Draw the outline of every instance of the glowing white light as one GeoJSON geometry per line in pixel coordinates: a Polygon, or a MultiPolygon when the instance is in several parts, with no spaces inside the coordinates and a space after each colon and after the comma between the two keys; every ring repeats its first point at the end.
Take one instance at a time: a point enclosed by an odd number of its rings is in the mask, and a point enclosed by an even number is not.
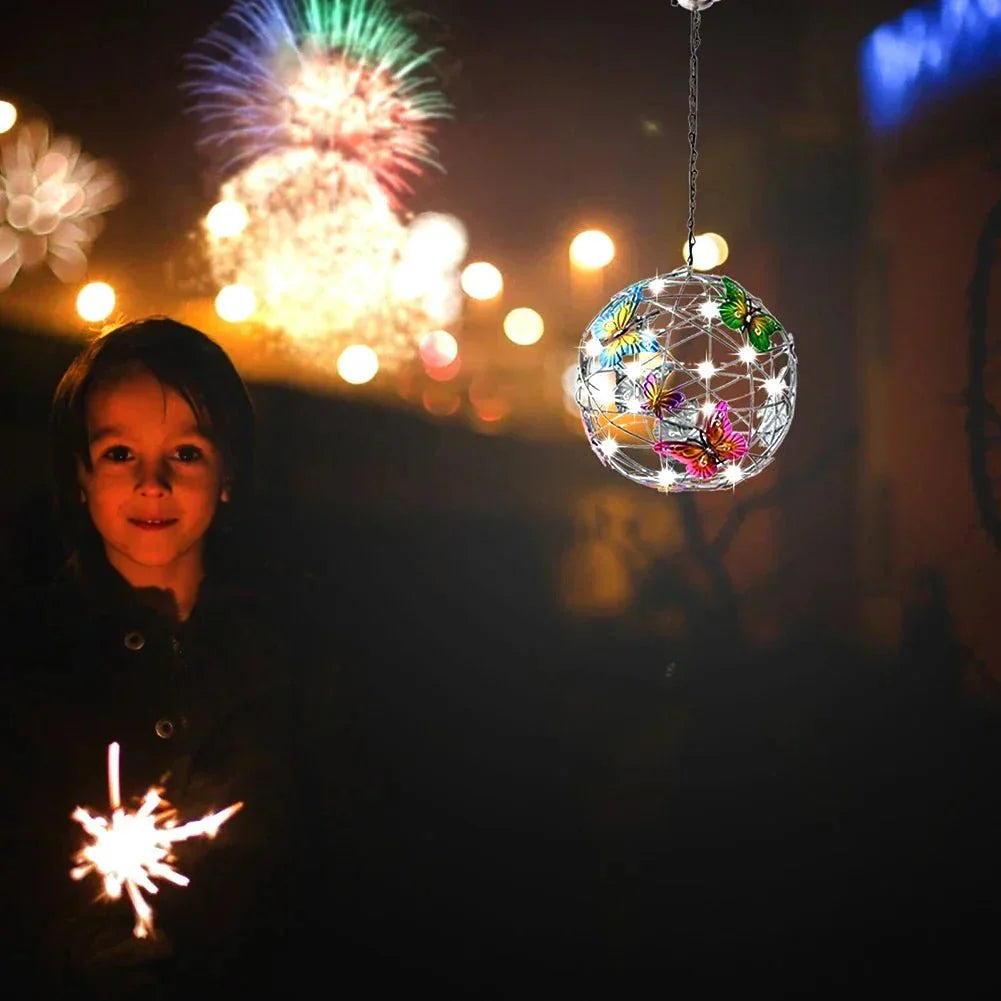
{"type": "Polygon", "coordinates": [[[592,337],[586,342],[584,347],[585,353],[589,358],[594,358],[601,354],[603,346],[597,338],[592,337]]]}
{"type": "Polygon", "coordinates": [[[453,362],[458,355],[458,344],[456,338],[446,330],[436,330],[424,335],[421,339],[419,350],[422,361],[428,366],[434,368],[442,368],[453,362]]]}
{"type": "Polygon", "coordinates": [[[642,412],[642,400],[634,398],[627,402],[626,407],[626,412],[633,414],[638,414],[642,412]]]}
{"type": "Polygon", "coordinates": [[[215,298],[215,309],[220,318],[225,321],[235,323],[247,320],[255,311],[257,307],[257,300],[254,291],[249,287],[239,284],[224,285],[215,298]]]}
{"type": "Polygon", "coordinates": [[[715,365],[708,359],[698,364],[697,369],[700,378],[708,382],[712,377],[716,371],[715,365]]]}
{"type": "Polygon", "coordinates": [[[416,216],[410,225],[404,253],[407,260],[430,263],[438,270],[451,270],[457,268],[465,256],[468,244],[466,227],[456,216],[441,213],[427,212],[416,216]]]}
{"type": "Polygon", "coordinates": [[[624,364],[623,369],[628,378],[634,381],[638,381],[643,378],[645,369],[643,362],[639,361],[633,361],[624,364]]]}
{"type": "Polygon", "coordinates": [[[570,254],[571,262],[577,267],[587,270],[593,270],[605,267],[613,260],[615,253],[614,243],[607,234],[599,230],[587,230],[576,234],[570,245],[570,254]]]}
{"type": "Polygon", "coordinates": [[[745,344],[740,349],[738,353],[739,359],[743,362],[749,364],[753,363],[757,357],[757,353],[751,344],[745,344]]]}
{"type": "Polygon", "coordinates": [[[657,475],[657,480],[660,486],[667,487],[671,486],[678,478],[678,473],[672,468],[666,466],[661,468],[657,475]]]}
{"type": "Polygon", "coordinates": [[[782,394],[786,388],[784,380],[780,377],[770,378],[764,382],[764,388],[769,397],[774,397],[782,394]]]}
{"type": "Polygon", "coordinates": [[[606,457],[610,457],[612,455],[618,450],[619,446],[618,442],[614,439],[610,437],[604,437],[598,444],[599,449],[606,457]]]}
{"type": "Polygon", "coordinates": [[[249,214],[245,206],[241,202],[223,200],[216,203],[206,215],[205,224],[211,236],[222,239],[236,236],[246,228],[250,221],[249,214]]]}
{"type": "Polygon", "coordinates": [[[12,103],[5,101],[0,101],[0,134],[7,132],[12,128],[17,119],[17,109],[12,103]]]}
{"type": "Polygon", "coordinates": [[[542,337],[544,330],[543,320],[539,313],[528,307],[519,307],[510,311],[505,318],[503,326],[505,334],[512,342],[521,346],[526,346],[534,344],[542,337]]]}
{"type": "Polygon", "coordinates": [[[662,278],[658,277],[650,281],[647,287],[651,294],[655,296],[663,292],[667,285],[667,282],[662,278]]]}
{"type": "Polygon", "coordinates": [[[503,288],[503,278],[501,272],[491,263],[484,261],[477,261],[466,266],[461,275],[461,286],[464,292],[472,298],[479,300],[489,300],[499,295],[503,288]]]}
{"type": "Polygon", "coordinates": [[[743,475],[742,470],[736,465],[728,465],[723,471],[724,478],[731,484],[736,484],[742,479],[743,475]]]}
{"type": "Polygon", "coordinates": [[[116,297],[114,290],[109,284],[102,282],[91,282],[81,288],[76,298],[76,307],[78,315],[86,322],[95,323],[105,320],[115,307],[116,297]]]}
{"type": "Polygon", "coordinates": [[[702,318],[708,321],[718,319],[720,315],[718,303],[708,299],[700,305],[698,311],[702,318]]]}
{"type": "MultiPolygon", "coordinates": [[[[716,233],[707,233],[696,236],[692,247],[693,267],[696,271],[705,272],[721,265],[728,258],[729,249],[725,240],[716,233]]],[[[683,262],[687,264],[689,255],[689,244],[687,238],[682,247],[683,262]]]]}
{"type": "Polygon", "coordinates": [[[704,416],[708,418],[713,414],[716,404],[711,400],[706,400],[704,404],[702,405],[701,410],[704,416]]]}
{"type": "Polygon", "coordinates": [[[375,351],[367,345],[349,345],[342,351],[337,361],[337,372],[347,382],[354,385],[359,385],[369,382],[377,373],[379,366],[379,360],[375,351]]]}

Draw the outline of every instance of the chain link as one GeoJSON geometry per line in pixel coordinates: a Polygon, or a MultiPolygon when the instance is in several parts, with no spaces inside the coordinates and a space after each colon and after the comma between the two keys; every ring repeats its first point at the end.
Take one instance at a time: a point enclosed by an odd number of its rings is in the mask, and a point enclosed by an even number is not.
{"type": "Polygon", "coordinates": [[[698,50],[701,43],[701,14],[699,8],[693,8],[691,15],[690,38],[690,63],[688,120],[690,152],[689,171],[688,259],[688,268],[692,269],[694,256],[696,198],[698,169],[697,165],[698,155],[697,143],[698,137],[698,50]]]}

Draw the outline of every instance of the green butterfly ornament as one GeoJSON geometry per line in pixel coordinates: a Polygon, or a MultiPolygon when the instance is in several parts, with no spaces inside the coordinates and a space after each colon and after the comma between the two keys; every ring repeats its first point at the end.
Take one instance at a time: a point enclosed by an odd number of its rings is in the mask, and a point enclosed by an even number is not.
{"type": "Polygon", "coordinates": [[[775,333],[783,330],[781,323],[773,316],[762,308],[761,303],[751,298],[748,294],[738,283],[723,275],[722,279],[726,297],[718,304],[720,320],[728,327],[745,334],[753,348],[759,353],[769,351],[771,344],[771,336],[775,333]]]}

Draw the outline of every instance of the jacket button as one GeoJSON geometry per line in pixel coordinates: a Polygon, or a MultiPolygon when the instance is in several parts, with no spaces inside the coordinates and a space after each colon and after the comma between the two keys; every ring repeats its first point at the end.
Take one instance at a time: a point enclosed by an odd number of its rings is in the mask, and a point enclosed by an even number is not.
{"type": "Polygon", "coordinates": [[[145,644],[145,637],[140,631],[130,631],[124,635],[124,643],[125,647],[132,651],[137,652],[141,650],[145,644]]]}
{"type": "Polygon", "coordinates": [[[156,722],[154,729],[158,737],[166,740],[172,737],[175,729],[174,724],[170,719],[161,719],[156,722]]]}

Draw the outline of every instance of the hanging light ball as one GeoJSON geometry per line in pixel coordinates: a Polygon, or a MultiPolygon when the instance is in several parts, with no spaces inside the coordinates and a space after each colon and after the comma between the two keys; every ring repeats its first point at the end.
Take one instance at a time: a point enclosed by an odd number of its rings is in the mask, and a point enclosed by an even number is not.
{"type": "Polygon", "coordinates": [[[580,343],[575,398],[588,439],[600,461],[638,484],[669,492],[728,489],[763,470],[771,461],[787,433],[794,414],[798,366],[792,336],[755,296],[728,277],[699,273],[686,267],[633,284],[615,295],[589,325],[580,343]]]}

